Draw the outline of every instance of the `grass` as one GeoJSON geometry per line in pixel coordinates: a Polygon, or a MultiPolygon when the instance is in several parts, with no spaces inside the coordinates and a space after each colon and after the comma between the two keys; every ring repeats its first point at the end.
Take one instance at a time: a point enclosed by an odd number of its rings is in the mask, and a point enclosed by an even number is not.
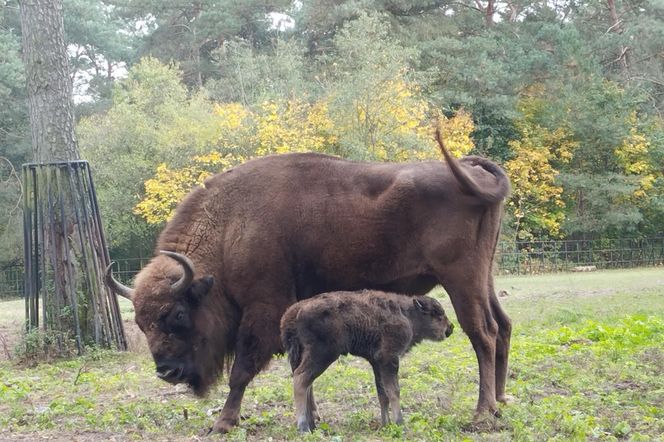
{"type": "MultiPolygon", "coordinates": [[[[229,440],[463,440],[475,441],[606,440],[663,440],[664,424],[664,273],[661,268],[590,273],[498,278],[496,287],[510,292],[501,302],[514,321],[508,393],[515,397],[514,403],[501,408],[502,416],[490,430],[478,431],[469,425],[477,396],[477,364],[468,339],[459,329],[445,343],[422,343],[404,358],[400,375],[405,426],[378,427],[379,412],[371,370],[364,360],[344,356],[316,381],[315,388],[322,419],[317,432],[301,436],[295,432],[290,375],[285,358],[278,358],[248,387],[243,404],[241,426],[225,438],[229,440]]],[[[92,351],[84,357],[26,368],[13,361],[0,361],[0,440],[30,440],[42,438],[60,440],[200,440],[200,430],[210,427],[228,391],[224,381],[205,399],[196,399],[181,386],[170,386],[154,377],[154,366],[139,332],[128,324],[133,351],[123,353],[92,351]]],[[[24,314],[21,301],[0,302],[0,323],[10,323],[24,314]]],[[[453,313],[441,291],[433,294],[444,301],[449,316],[453,313]]],[[[123,305],[123,312],[131,315],[131,304],[123,305]]]]}

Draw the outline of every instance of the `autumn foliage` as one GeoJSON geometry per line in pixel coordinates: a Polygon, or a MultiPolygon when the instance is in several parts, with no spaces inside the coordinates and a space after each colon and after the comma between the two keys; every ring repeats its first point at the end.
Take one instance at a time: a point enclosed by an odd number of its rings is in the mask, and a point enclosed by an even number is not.
{"type": "MultiPolygon", "coordinates": [[[[415,92],[404,83],[394,82],[389,85],[395,90],[387,90],[375,100],[383,100],[380,107],[377,102],[370,106],[365,102],[358,101],[350,112],[337,115],[329,113],[329,98],[310,103],[304,100],[266,101],[253,109],[237,103],[218,104],[214,106],[214,130],[207,131],[218,135],[214,150],[202,155],[193,156],[180,167],[172,167],[165,163],[158,165],[154,176],[146,181],[144,197],[134,208],[134,213],[141,216],[150,224],[159,224],[169,219],[177,204],[187,192],[213,174],[255,157],[271,154],[282,154],[292,152],[314,152],[338,154],[341,149],[339,140],[370,131],[370,144],[362,155],[378,161],[409,161],[440,158],[440,153],[432,137],[430,110],[426,102],[416,98],[415,92]],[[404,149],[398,141],[404,138],[415,140],[414,148],[404,149]]],[[[452,117],[439,116],[449,150],[458,157],[468,153],[474,148],[471,135],[474,128],[471,115],[461,109],[452,117]]]]}
{"type": "Polygon", "coordinates": [[[564,215],[563,187],[557,181],[558,167],[567,163],[572,159],[574,151],[578,144],[573,138],[569,129],[562,127],[551,129],[539,125],[534,119],[539,107],[545,105],[541,100],[530,98],[522,100],[521,109],[524,117],[516,125],[520,138],[508,142],[514,156],[504,165],[513,186],[512,195],[507,205],[514,218],[514,231],[517,239],[532,239],[536,237],[550,236],[555,238],[561,235],[560,228],[564,215]]]}
{"type": "MultiPolygon", "coordinates": [[[[85,154],[100,167],[111,151],[115,152],[114,166],[98,170],[108,188],[100,193],[107,209],[118,211],[108,229],[119,237],[140,233],[143,222],[145,235],[170,218],[178,202],[194,187],[200,185],[211,175],[259,156],[297,152],[318,152],[360,161],[410,161],[441,160],[441,155],[433,136],[432,121],[438,121],[447,147],[454,155],[487,154],[486,148],[475,144],[479,130],[477,116],[462,107],[443,110],[425,97],[418,83],[410,80],[408,69],[375,66],[353,81],[354,93],[349,93],[344,83],[327,82],[316,95],[292,93],[285,96],[268,96],[253,103],[213,100],[202,93],[189,94],[178,80],[178,66],[166,66],[148,58],[134,67],[107,115],[84,120],[78,128],[87,145],[96,146],[85,154]],[[129,219],[125,209],[129,204],[141,222],[129,219]]],[[[656,136],[664,132],[656,120],[643,120],[635,110],[606,122],[576,122],[575,103],[564,109],[552,108],[547,98],[552,93],[542,85],[532,85],[521,95],[503,158],[492,157],[504,166],[513,186],[507,203],[504,234],[514,239],[562,238],[579,219],[591,226],[594,221],[581,211],[589,203],[610,205],[617,221],[638,220],[639,212],[618,211],[616,207],[638,208],[645,214],[654,213],[661,196],[662,169],[657,164],[656,136]],[[605,164],[608,191],[602,192],[595,183],[569,171],[598,168],[597,163],[605,164]],[[593,126],[620,134],[610,145],[593,145],[593,126]]],[[[597,107],[622,98],[625,92],[616,85],[605,83],[596,92],[597,107]]],[[[596,104],[585,101],[578,106],[590,106],[596,104]]]]}

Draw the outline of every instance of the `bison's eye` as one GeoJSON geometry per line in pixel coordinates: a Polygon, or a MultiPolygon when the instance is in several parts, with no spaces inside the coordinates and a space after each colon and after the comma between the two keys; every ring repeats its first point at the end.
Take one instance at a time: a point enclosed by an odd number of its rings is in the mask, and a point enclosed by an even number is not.
{"type": "Polygon", "coordinates": [[[176,307],[171,313],[167,320],[167,327],[168,327],[174,330],[185,330],[191,327],[190,320],[187,310],[181,307],[176,307]]]}

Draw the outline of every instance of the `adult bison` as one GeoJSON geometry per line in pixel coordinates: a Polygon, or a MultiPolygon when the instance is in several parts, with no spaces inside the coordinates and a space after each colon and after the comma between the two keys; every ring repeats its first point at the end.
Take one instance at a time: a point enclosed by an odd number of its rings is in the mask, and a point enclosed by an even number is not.
{"type": "Polygon", "coordinates": [[[479,157],[452,158],[437,136],[448,166],[438,161],[396,164],[352,162],[329,156],[311,153],[278,155],[256,159],[211,178],[184,199],[158,239],[157,250],[161,250],[137,276],[133,290],[115,281],[108,268],[106,281],[115,292],[133,300],[137,324],[145,334],[156,365],[157,376],[171,383],[187,383],[200,396],[215,382],[227,361],[233,361],[229,379],[230,393],[212,431],[225,432],[238,424],[241,402],[246,386],[276,353],[283,352],[279,331],[280,317],[294,302],[328,291],[375,289],[422,296],[439,283],[447,290],[461,326],[470,338],[478,359],[480,380],[476,417],[497,411],[496,401],[504,400],[511,323],[495,296],[491,268],[500,226],[503,201],[510,189],[506,174],[496,164],[479,157]]]}

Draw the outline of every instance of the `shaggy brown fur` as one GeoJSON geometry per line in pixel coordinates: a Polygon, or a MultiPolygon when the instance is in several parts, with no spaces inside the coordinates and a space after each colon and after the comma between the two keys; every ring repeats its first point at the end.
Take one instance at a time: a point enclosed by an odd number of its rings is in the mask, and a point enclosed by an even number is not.
{"type": "Polygon", "coordinates": [[[451,335],[453,328],[442,307],[435,299],[424,296],[410,298],[400,295],[375,291],[361,292],[332,292],[301,301],[290,307],[281,319],[281,339],[288,353],[293,373],[297,424],[299,431],[310,431],[314,429],[317,410],[313,397],[313,381],[324,372],[326,368],[342,354],[351,354],[365,358],[372,365],[381,411],[381,421],[384,426],[390,422],[389,409],[394,423],[401,424],[403,420],[399,402],[400,392],[398,380],[399,359],[415,345],[425,339],[440,341],[451,335]]]}
{"type": "Polygon", "coordinates": [[[448,165],[435,161],[411,163],[359,163],[319,154],[296,153],[258,158],[207,180],[205,186],[193,190],[180,204],[158,240],[157,250],[173,251],[190,258],[194,277],[186,291],[173,295],[170,285],[183,275],[184,266],[159,253],[138,275],[134,289],[124,293],[133,299],[137,322],[146,335],[161,378],[171,382],[188,382],[198,394],[203,394],[219,375],[224,360],[234,355],[229,381],[230,389],[223,411],[212,429],[223,433],[238,423],[241,402],[246,386],[276,353],[284,351],[279,336],[280,317],[292,303],[321,293],[340,290],[375,289],[421,296],[440,283],[447,290],[464,331],[468,334],[477,355],[481,375],[477,415],[496,412],[496,400],[503,399],[511,325],[495,295],[491,273],[493,257],[500,226],[503,200],[510,188],[504,172],[491,161],[477,157],[448,160],[448,165]]]}

